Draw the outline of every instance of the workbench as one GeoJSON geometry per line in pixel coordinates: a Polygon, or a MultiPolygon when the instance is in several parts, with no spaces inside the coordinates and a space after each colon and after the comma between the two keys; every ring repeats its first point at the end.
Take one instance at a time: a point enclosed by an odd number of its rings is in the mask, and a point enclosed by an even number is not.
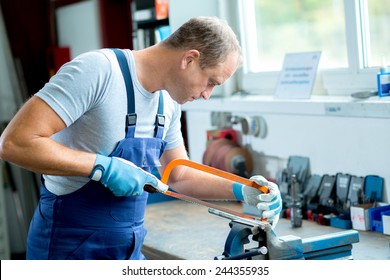
{"type": "MultiPolygon", "coordinates": [[[[143,252],[148,259],[159,259],[172,260],[176,259],[197,260],[213,260],[215,256],[222,254],[226,238],[230,231],[229,220],[209,213],[208,208],[177,200],[148,204],[145,219],[145,225],[148,232],[144,243],[143,252]]],[[[390,260],[390,236],[375,232],[371,232],[359,231],[359,242],[354,244],[352,251],[353,259],[362,260],[390,260]]],[[[344,229],[337,228],[318,224],[312,221],[303,220],[302,227],[295,228],[291,227],[290,220],[281,218],[274,230],[278,237],[289,235],[293,235],[302,238],[316,237],[321,235],[343,231],[344,229]]],[[[223,206],[242,212],[242,204],[238,202],[217,202],[223,206]]]]}

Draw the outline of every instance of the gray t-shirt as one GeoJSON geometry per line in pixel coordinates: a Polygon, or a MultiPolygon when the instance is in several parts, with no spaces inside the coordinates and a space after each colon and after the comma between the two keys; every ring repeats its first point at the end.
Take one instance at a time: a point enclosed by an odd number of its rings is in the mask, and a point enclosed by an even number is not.
{"type": "MultiPolygon", "coordinates": [[[[36,95],[47,103],[59,116],[66,124],[66,128],[52,136],[54,140],[73,149],[108,155],[113,151],[119,141],[125,137],[125,117],[127,113],[127,98],[124,80],[114,52],[108,48],[85,53],[78,56],[70,62],[65,64],[36,95]]],[[[137,122],[135,137],[153,137],[155,118],[158,106],[159,94],[146,91],[138,81],[135,67],[134,58],[130,50],[123,50],[128,61],[133,82],[135,98],[135,108],[137,115],[137,122]]],[[[173,149],[183,144],[180,119],[181,115],[180,105],[173,100],[168,93],[164,91],[164,104],[165,126],[163,139],[167,141],[167,150],[173,149]]],[[[89,179],[85,177],[44,175],[45,183],[48,190],[58,195],[70,193],[82,187],[89,179]]]]}

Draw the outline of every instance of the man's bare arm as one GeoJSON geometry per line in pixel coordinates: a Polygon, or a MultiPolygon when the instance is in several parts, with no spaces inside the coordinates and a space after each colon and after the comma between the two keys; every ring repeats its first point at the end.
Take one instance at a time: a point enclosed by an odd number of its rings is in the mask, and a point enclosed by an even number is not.
{"type": "MultiPolygon", "coordinates": [[[[196,169],[184,166],[178,166],[173,169],[169,178],[168,185],[176,191],[193,197],[197,197],[203,199],[234,199],[232,191],[232,181],[219,177],[196,169]]],[[[166,166],[166,165],[174,159],[188,159],[184,144],[176,149],[165,151],[160,161],[161,161],[162,167],[158,170],[162,173],[166,166]]]]}
{"type": "Polygon", "coordinates": [[[88,176],[93,168],[96,155],[91,153],[73,150],[54,141],[50,137],[55,133],[65,128],[65,124],[62,120],[44,101],[37,97],[33,96],[23,106],[7,126],[0,138],[0,159],[11,162],[22,167],[32,171],[44,174],[61,175],[88,176]]]}

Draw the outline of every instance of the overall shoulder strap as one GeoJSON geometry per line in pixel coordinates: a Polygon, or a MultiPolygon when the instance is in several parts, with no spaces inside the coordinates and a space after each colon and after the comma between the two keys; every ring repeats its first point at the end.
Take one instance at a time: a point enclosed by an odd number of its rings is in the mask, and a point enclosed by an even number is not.
{"type": "Polygon", "coordinates": [[[159,96],[159,102],[157,116],[156,114],[155,131],[154,136],[157,138],[162,138],[164,130],[165,123],[164,108],[164,100],[163,93],[164,92],[160,91],[159,96]]]}
{"type": "Polygon", "coordinates": [[[127,103],[128,107],[126,119],[126,129],[127,133],[131,133],[134,138],[136,119],[137,121],[137,116],[135,112],[135,105],[134,90],[130,72],[128,63],[126,58],[124,54],[121,50],[117,49],[112,49],[114,52],[116,56],[123,76],[125,83],[127,95],[127,103]]]}
{"type": "MultiPolygon", "coordinates": [[[[124,79],[126,87],[128,103],[128,111],[126,119],[127,129],[127,134],[132,133],[130,134],[134,137],[136,121],[137,120],[137,116],[135,112],[135,105],[134,90],[130,72],[126,57],[122,51],[118,49],[112,49],[116,56],[124,79]]],[[[159,100],[158,111],[156,116],[155,127],[155,131],[154,136],[158,138],[162,138],[165,124],[164,107],[164,100],[162,91],[160,91],[159,96],[159,100]]]]}

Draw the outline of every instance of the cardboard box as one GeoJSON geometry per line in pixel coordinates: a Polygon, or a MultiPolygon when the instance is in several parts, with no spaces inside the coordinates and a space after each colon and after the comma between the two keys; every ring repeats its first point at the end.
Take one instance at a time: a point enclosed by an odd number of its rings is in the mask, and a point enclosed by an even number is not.
{"type": "Polygon", "coordinates": [[[368,209],[373,207],[373,204],[359,204],[361,205],[352,206],[350,207],[352,226],[352,228],[358,230],[368,231],[370,227],[369,217],[368,213],[368,209]]]}
{"type": "Polygon", "coordinates": [[[370,221],[370,215],[373,210],[377,210],[375,208],[388,205],[389,204],[378,202],[376,203],[365,204],[361,204],[355,205],[350,207],[352,226],[352,228],[358,230],[369,231],[371,226],[370,221]]]}

